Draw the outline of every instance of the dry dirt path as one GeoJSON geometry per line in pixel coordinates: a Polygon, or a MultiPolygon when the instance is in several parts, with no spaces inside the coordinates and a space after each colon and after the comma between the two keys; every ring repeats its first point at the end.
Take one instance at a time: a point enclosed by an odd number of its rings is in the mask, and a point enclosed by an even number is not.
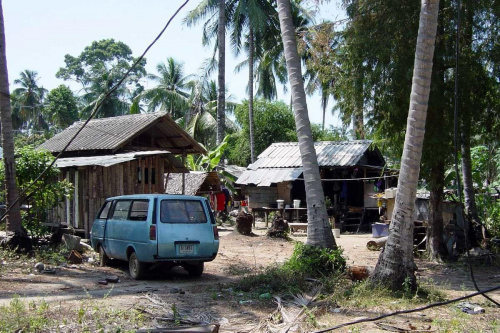
{"type": "MultiPolygon", "coordinates": [[[[237,331],[246,329],[268,315],[274,309],[257,306],[246,301],[246,295],[232,293],[229,286],[246,272],[250,272],[276,263],[280,263],[289,258],[293,250],[293,242],[275,239],[270,239],[265,236],[265,229],[261,227],[254,230],[254,236],[242,236],[231,230],[222,230],[219,254],[213,262],[206,263],[203,275],[198,278],[190,278],[181,268],[170,271],[158,270],[142,281],[136,281],[129,278],[126,265],[116,262],[110,267],[101,268],[93,264],[86,263],[82,265],[59,268],[54,275],[34,273],[33,263],[13,266],[8,262],[2,262],[0,273],[0,305],[8,305],[14,296],[18,295],[27,302],[43,300],[50,303],[59,303],[63,307],[75,307],[83,301],[90,300],[97,301],[103,306],[121,309],[129,309],[150,304],[154,298],[166,304],[175,304],[176,307],[193,315],[203,313],[227,324],[225,331],[237,331]],[[118,277],[120,282],[115,284],[101,285],[97,283],[112,275],[118,277]]],[[[417,259],[419,269],[417,273],[420,278],[430,278],[443,287],[451,297],[463,295],[475,291],[465,265],[459,263],[452,265],[435,264],[417,259]]],[[[375,266],[380,252],[369,251],[365,246],[371,235],[342,235],[336,241],[343,249],[349,265],[362,265],[375,266]]],[[[481,289],[500,285],[500,268],[486,264],[475,273],[481,289]]],[[[295,234],[293,238],[299,241],[305,241],[305,235],[295,234]]],[[[496,300],[500,301],[500,291],[492,294],[496,300]]]]}

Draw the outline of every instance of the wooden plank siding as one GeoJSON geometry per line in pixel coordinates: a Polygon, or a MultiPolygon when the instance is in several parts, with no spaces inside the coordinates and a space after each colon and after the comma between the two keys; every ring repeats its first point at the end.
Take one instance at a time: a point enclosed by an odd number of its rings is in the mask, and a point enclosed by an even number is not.
{"type": "Polygon", "coordinates": [[[167,160],[160,156],[153,156],[138,160],[134,160],[106,167],[98,166],[93,166],[62,169],[58,179],[60,181],[68,178],[74,185],[75,178],[75,174],[78,173],[78,188],[76,188],[72,199],[68,201],[64,200],[61,205],[53,210],[51,223],[64,223],[74,228],[88,236],[93,222],[100,208],[106,199],[115,196],[131,194],[165,193],[163,174],[167,160]],[[153,168],[155,169],[155,184],[152,184],[153,168]],[[148,179],[146,185],[145,172],[145,168],[148,168],[148,179]],[[139,171],[142,178],[139,184],[138,177],[139,171]],[[79,202],[75,204],[77,197],[79,202]],[[78,221],[75,221],[75,217],[78,217],[78,221]],[[78,208],[78,212],[74,211],[78,208]]]}

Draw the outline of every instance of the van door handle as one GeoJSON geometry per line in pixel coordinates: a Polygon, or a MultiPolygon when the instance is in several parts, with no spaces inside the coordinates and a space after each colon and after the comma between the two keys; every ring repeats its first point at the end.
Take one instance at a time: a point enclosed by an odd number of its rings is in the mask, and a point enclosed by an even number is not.
{"type": "Polygon", "coordinates": [[[104,228],[106,226],[102,225],[101,224],[101,228],[104,228]]]}

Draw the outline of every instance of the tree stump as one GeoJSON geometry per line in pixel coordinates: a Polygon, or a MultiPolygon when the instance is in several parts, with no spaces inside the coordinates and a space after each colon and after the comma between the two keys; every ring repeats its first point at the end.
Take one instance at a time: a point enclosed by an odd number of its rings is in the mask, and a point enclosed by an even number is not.
{"type": "Polygon", "coordinates": [[[288,222],[278,215],[275,215],[273,218],[271,228],[267,231],[267,236],[275,238],[282,238],[287,239],[288,237],[289,227],[288,222]]]}
{"type": "Polygon", "coordinates": [[[236,229],[238,233],[245,235],[250,235],[252,231],[253,219],[252,215],[243,211],[240,211],[236,219],[236,229]]]}
{"type": "Polygon", "coordinates": [[[32,250],[32,242],[25,229],[24,228],[13,232],[7,232],[7,237],[0,241],[0,246],[4,249],[14,250],[19,253],[30,253],[32,250]]]}

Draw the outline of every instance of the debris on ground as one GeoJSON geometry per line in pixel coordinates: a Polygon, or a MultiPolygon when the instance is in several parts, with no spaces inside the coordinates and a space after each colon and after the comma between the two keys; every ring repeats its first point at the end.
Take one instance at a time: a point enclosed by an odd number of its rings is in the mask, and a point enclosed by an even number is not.
{"type": "Polygon", "coordinates": [[[478,304],[467,302],[461,302],[457,304],[457,307],[462,310],[462,312],[469,314],[478,314],[485,313],[485,309],[478,305],[478,304]]]}
{"type": "Polygon", "coordinates": [[[216,324],[207,325],[188,327],[180,327],[166,328],[144,329],[137,330],[136,333],[192,333],[215,333],[219,332],[220,325],[216,324]]]}
{"type": "Polygon", "coordinates": [[[80,264],[83,262],[83,258],[81,254],[78,251],[72,250],[71,251],[67,258],[67,261],[72,264],[80,264]]]}
{"type": "Polygon", "coordinates": [[[110,283],[118,283],[120,282],[120,278],[119,280],[118,276],[109,276],[111,277],[106,277],[105,280],[106,281],[110,283]]]}
{"type": "Polygon", "coordinates": [[[410,332],[417,333],[432,332],[436,332],[436,330],[432,330],[430,325],[426,325],[421,327],[416,326],[416,324],[413,324],[409,322],[398,324],[388,323],[378,322],[374,324],[380,329],[392,332],[410,332]]]}
{"type": "Polygon", "coordinates": [[[379,251],[383,248],[384,248],[388,238],[387,236],[385,237],[383,237],[369,240],[366,245],[368,250],[375,251],[379,251]]]}
{"type": "Polygon", "coordinates": [[[37,262],[35,265],[35,269],[39,272],[43,271],[45,267],[45,265],[41,262],[37,262]]]}
{"type": "Polygon", "coordinates": [[[367,279],[373,271],[374,269],[373,267],[365,266],[351,266],[347,268],[347,273],[350,279],[354,281],[361,281],[367,279]]]}

